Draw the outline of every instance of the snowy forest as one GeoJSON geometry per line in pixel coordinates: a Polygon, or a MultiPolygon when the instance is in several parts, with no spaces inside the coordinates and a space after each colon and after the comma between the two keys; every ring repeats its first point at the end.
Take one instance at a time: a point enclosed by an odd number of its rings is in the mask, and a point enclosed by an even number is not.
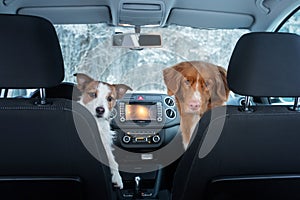
{"type": "MultiPolygon", "coordinates": [[[[250,31],[247,30],[229,30],[207,29],[198,29],[173,25],[168,27],[160,28],[142,28],[140,33],[160,33],[162,36],[162,48],[149,48],[141,50],[131,50],[127,48],[117,47],[112,47],[112,35],[116,32],[134,32],[134,28],[119,28],[107,26],[106,24],[84,24],[80,25],[55,25],[56,30],[61,44],[65,65],[65,81],[74,82],[75,80],[73,76],[74,73],[86,73],[95,79],[111,83],[123,83],[132,87],[134,91],[153,92],[167,92],[162,77],[162,69],[183,61],[200,60],[213,63],[221,66],[227,68],[232,51],[236,43],[240,36],[250,31]]],[[[297,14],[287,22],[288,25],[282,28],[282,31],[289,31],[296,32],[300,30],[299,25],[300,20],[297,14]]]]}

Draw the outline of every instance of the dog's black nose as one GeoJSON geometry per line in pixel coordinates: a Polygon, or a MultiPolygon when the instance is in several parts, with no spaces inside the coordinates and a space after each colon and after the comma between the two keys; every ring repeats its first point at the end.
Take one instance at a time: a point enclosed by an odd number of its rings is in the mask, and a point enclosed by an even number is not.
{"type": "Polygon", "coordinates": [[[105,111],[104,107],[100,106],[101,107],[97,107],[96,110],[97,117],[102,117],[105,111]]]}

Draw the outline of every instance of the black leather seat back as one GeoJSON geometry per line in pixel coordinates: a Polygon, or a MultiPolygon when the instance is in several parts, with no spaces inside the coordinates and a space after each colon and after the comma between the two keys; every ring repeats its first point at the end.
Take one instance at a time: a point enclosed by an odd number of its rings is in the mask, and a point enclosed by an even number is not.
{"type": "MultiPolygon", "coordinates": [[[[198,129],[194,134],[193,142],[182,158],[175,174],[172,199],[277,199],[300,199],[300,193],[298,189],[300,185],[300,159],[299,155],[300,149],[299,143],[300,139],[300,113],[291,109],[290,106],[254,106],[246,111],[240,106],[225,106],[216,108],[206,113],[201,119],[198,125],[198,129]]],[[[284,87],[275,81],[283,81],[282,76],[287,75],[285,70],[298,72],[299,68],[300,58],[294,51],[300,52],[300,37],[292,34],[268,33],[251,33],[243,36],[234,51],[228,70],[228,82],[231,90],[237,91],[245,95],[266,96],[300,96],[300,90],[295,87],[297,74],[292,74],[284,80],[284,87]],[[278,61],[271,66],[265,66],[274,56],[280,61],[279,55],[287,56],[288,52],[291,52],[289,59],[282,58],[285,62],[278,61]],[[255,88],[259,86],[258,79],[262,85],[256,92],[255,88]],[[253,58],[255,65],[248,64],[253,58]],[[251,80],[257,80],[254,84],[251,80]],[[281,86],[276,88],[276,84],[281,86]]]]}
{"type": "MultiPolygon", "coordinates": [[[[15,189],[17,195],[19,190],[23,190],[27,188],[26,192],[33,196],[36,194],[40,195],[40,191],[30,187],[32,183],[31,179],[38,179],[49,184],[53,182],[52,178],[61,184],[54,184],[49,187],[42,190],[46,195],[49,191],[56,195],[54,199],[66,199],[70,193],[64,194],[64,188],[76,187],[82,191],[73,191],[76,193],[82,193],[82,199],[100,199],[105,197],[110,199],[112,190],[110,170],[101,162],[107,162],[106,154],[103,148],[96,124],[90,113],[80,105],[75,102],[62,99],[48,99],[49,105],[35,105],[35,99],[0,99],[0,155],[1,159],[0,172],[0,191],[2,191],[1,184],[1,179],[11,178],[11,188],[15,189]],[[27,177],[27,181],[23,181],[22,187],[20,187],[18,179],[23,179],[27,177]],[[69,178],[76,181],[60,181],[69,178]],[[55,194],[57,190],[63,193],[55,194]],[[84,141],[82,136],[79,134],[84,134],[84,141]]],[[[70,192],[69,188],[65,192],[70,192]]]]}
{"type": "MultiPolygon", "coordinates": [[[[103,163],[107,163],[107,157],[101,141],[96,121],[89,111],[76,102],[65,99],[46,99],[43,105],[39,99],[6,98],[0,100],[0,199],[65,199],[112,199],[113,195],[110,169],[103,163]]],[[[44,19],[38,17],[15,15],[0,15],[0,25],[2,29],[0,33],[0,72],[0,88],[47,88],[54,87],[60,84],[64,77],[64,69],[62,57],[56,33],[51,23],[44,19]]]]}

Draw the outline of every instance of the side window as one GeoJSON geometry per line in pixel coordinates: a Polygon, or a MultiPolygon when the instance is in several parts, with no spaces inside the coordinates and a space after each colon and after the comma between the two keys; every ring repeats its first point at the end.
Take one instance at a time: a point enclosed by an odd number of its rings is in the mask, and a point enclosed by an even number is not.
{"type": "Polygon", "coordinates": [[[295,33],[299,35],[300,35],[300,9],[299,9],[291,15],[281,26],[278,31],[279,32],[284,32],[295,33]]]}
{"type": "Polygon", "coordinates": [[[27,98],[31,96],[31,93],[35,91],[37,89],[0,89],[0,98],[27,98]]]}
{"type": "MultiPolygon", "coordinates": [[[[300,35],[300,8],[298,8],[298,10],[293,13],[287,20],[282,23],[278,30],[278,32],[283,32],[294,33],[300,35]]],[[[271,104],[276,104],[287,105],[285,104],[292,105],[294,102],[294,98],[271,98],[269,99],[271,104]]]]}

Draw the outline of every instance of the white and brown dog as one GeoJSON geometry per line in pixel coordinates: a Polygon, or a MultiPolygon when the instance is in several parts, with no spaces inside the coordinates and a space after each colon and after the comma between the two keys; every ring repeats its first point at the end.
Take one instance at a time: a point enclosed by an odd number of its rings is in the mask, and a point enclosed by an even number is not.
{"type": "Polygon", "coordinates": [[[75,74],[77,81],[77,88],[81,91],[82,95],[80,98],[79,102],[87,108],[93,115],[96,119],[101,139],[107,154],[109,165],[112,175],[112,181],[115,185],[121,189],[123,188],[123,183],[118,168],[118,164],[115,160],[112,150],[113,150],[112,145],[113,139],[115,132],[111,130],[110,123],[110,115],[112,110],[116,103],[116,99],[121,99],[127,90],[132,90],[130,87],[124,84],[111,84],[95,80],[87,75],[80,73],[75,74]]]}
{"type": "Polygon", "coordinates": [[[223,105],[227,101],[229,94],[229,89],[227,83],[226,76],[227,74],[225,69],[219,66],[213,64],[200,61],[193,61],[189,62],[182,62],[171,67],[164,69],[163,72],[164,81],[167,87],[167,92],[170,96],[175,95],[176,102],[180,115],[180,128],[181,130],[184,148],[186,150],[196,126],[201,117],[206,111],[215,107],[223,105]]]}

